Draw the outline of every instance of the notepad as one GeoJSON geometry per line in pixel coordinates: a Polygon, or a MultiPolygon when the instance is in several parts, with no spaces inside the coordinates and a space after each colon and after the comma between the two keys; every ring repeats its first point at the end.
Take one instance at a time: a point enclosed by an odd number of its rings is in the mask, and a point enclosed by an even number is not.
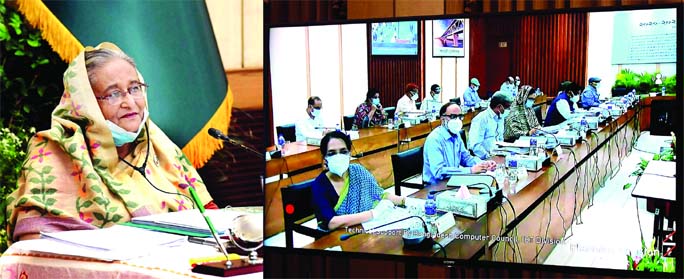
{"type": "MultiPolygon", "coordinates": [[[[194,236],[211,236],[211,232],[207,224],[199,210],[195,209],[193,210],[186,210],[161,214],[138,217],[134,217],[128,225],[139,226],[148,229],[157,230],[172,233],[194,236]]],[[[209,217],[215,228],[220,235],[225,235],[233,219],[245,213],[241,212],[226,210],[219,209],[215,210],[206,210],[206,213],[209,217]]]]}

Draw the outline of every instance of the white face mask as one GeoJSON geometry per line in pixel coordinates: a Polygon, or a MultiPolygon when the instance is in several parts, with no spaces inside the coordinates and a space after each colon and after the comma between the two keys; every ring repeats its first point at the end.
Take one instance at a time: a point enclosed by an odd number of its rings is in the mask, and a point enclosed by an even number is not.
{"type": "Polygon", "coordinates": [[[412,100],[416,101],[418,99],[418,95],[416,91],[411,97],[412,100]]]}
{"type": "Polygon", "coordinates": [[[379,98],[372,98],[371,101],[372,99],[372,104],[377,106],[380,105],[380,101],[379,98]]]}
{"type": "Polygon", "coordinates": [[[479,86],[476,86],[472,89],[475,91],[477,91],[479,88],[479,86]]]}
{"type": "Polygon", "coordinates": [[[532,108],[534,104],[534,100],[530,99],[527,99],[525,105],[526,108],[532,108]]]}
{"type": "Polygon", "coordinates": [[[143,113],[143,118],[141,122],[139,127],[136,132],[130,132],[124,129],[112,122],[106,119],[106,125],[110,130],[112,134],[115,145],[119,147],[123,145],[134,141],[138,136],[143,128],[148,116],[148,112],[146,109],[143,113]]]}
{"type": "Polygon", "coordinates": [[[321,109],[317,109],[315,107],[312,111],[312,114],[314,117],[315,118],[319,117],[321,112],[321,109]]]}
{"type": "Polygon", "coordinates": [[[579,96],[572,96],[574,97],[570,98],[571,101],[575,103],[577,103],[579,100],[579,96]]]}
{"type": "Polygon", "coordinates": [[[458,134],[462,128],[462,121],[459,119],[450,119],[447,123],[447,128],[451,134],[458,134]]]}
{"type": "Polygon", "coordinates": [[[339,176],[341,176],[348,170],[349,166],[350,158],[348,154],[335,154],[335,155],[327,157],[326,158],[327,166],[330,172],[339,176]]]}
{"type": "Polygon", "coordinates": [[[518,79],[516,82],[515,80],[515,85],[518,86],[520,85],[520,81],[518,79]]]}

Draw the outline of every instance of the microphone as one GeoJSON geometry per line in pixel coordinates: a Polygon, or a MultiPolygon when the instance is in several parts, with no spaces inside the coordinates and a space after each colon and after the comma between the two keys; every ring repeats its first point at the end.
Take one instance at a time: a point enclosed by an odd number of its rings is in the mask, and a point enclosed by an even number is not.
{"type": "Polygon", "coordinates": [[[554,138],[556,142],[556,146],[552,147],[555,148],[560,145],[560,143],[555,135],[555,134],[548,132],[540,128],[536,130],[541,132],[541,133],[550,135],[554,138]]]}
{"type": "MultiPolygon", "coordinates": [[[[422,218],[418,216],[411,216],[403,218],[394,221],[366,230],[367,231],[371,231],[393,224],[407,220],[413,218],[418,218],[422,223],[425,234],[427,235],[428,231],[427,225],[423,219],[424,218],[422,218]]],[[[352,237],[362,233],[363,232],[355,232],[357,233],[349,234],[344,234],[340,236],[340,241],[344,241],[352,237]]]]}
{"type": "Polygon", "coordinates": [[[237,146],[243,149],[253,153],[263,160],[264,156],[264,155],[257,151],[251,148],[246,146],[240,142],[233,139],[224,134],[219,130],[215,128],[209,128],[208,133],[213,137],[217,139],[224,140],[222,141],[227,142],[235,146],[237,146]]]}

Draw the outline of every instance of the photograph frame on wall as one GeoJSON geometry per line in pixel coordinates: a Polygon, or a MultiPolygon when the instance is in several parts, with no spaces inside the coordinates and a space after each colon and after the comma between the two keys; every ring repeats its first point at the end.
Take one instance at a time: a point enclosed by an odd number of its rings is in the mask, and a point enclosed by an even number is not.
{"type": "Polygon", "coordinates": [[[376,56],[415,56],[420,54],[419,48],[420,26],[419,21],[415,20],[409,20],[405,21],[370,22],[368,22],[371,42],[371,55],[376,56]]]}
{"type": "Polygon", "coordinates": [[[457,58],[464,58],[465,56],[466,37],[465,22],[465,18],[449,18],[445,19],[438,19],[432,20],[432,58],[448,58],[452,57],[457,58]]]}

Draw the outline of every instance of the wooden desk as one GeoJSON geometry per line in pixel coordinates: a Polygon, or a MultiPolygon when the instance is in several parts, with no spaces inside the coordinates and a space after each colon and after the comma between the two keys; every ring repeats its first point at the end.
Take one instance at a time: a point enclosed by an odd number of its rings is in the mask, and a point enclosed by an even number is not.
{"type": "MultiPolygon", "coordinates": [[[[587,141],[568,148],[564,148],[566,155],[561,157],[555,155],[551,157],[552,164],[537,172],[528,172],[528,176],[514,184],[506,183],[501,187],[505,198],[502,205],[476,220],[458,217],[456,225],[448,231],[446,237],[437,239],[445,248],[448,259],[490,260],[507,262],[540,263],[544,261],[558,241],[563,238],[573,222],[580,222],[583,209],[593,204],[593,197],[601,188],[622,159],[632,147],[638,132],[635,119],[635,110],[631,109],[588,136],[587,141]],[[466,236],[507,237],[517,242],[470,240],[461,240],[466,236]],[[514,259],[513,247],[516,251],[514,259]],[[574,152],[574,156],[567,153],[574,152]]],[[[400,236],[358,235],[343,242],[338,239],[346,231],[342,229],[333,232],[298,251],[315,251],[340,245],[344,252],[359,252],[369,254],[397,256],[402,265],[395,268],[413,271],[430,268],[421,262],[406,260],[406,256],[419,256],[432,258],[441,257],[442,252],[434,248],[427,251],[404,250],[400,236]]],[[[286,261],[279,255],[287,256],[290,261],[299,254],[284,251],[279,254],[276,250],[269,255],[270,261],[286,261]]],[[[443,188],[446,180],[416,192],[415,197],[423,197],[428,191],[443,188]]],[[[322,261],[335,265],[340,257],[321,255],[322,261]]],[[[381,262],[370,256],[363,256],[368,266],[374,266],[374,262],[381,262]]],[[[333,275],[325,270],[317,270],[321,273],[306,274],[314,276],[333,275]]],[[[294,275],[303,275],[290,273],[287,268],[282,268],[283,274],[294,275]]],[[[495,162],[503,162],[503,157],[494,157],[495,162]]],[[[352,253],[346,257],[354,257],[358,254],[352,253]]],[[[349,274],[349,271],[334,275],[349,274]]],[[[405,273],[396,273],[409,276],[405,273]]]]}
{"type": "MultiPolygon", "coordinates": [[[[676,178],[673,176],[666,176],[654,173],[662,173],[664,169],[670,171],[674,174],[676,167],[676,162],[651,161],[638,181],[632,191],[632,196],[638,198],[643,198],[650,201],[654,201],[655,207],[653,229],[653,236],[656,242],[656,247],[661,253],[665,253],[663,242],[664,238],[668,231],[663,228],[664,224],[665,204],[676,201],[676,178]]],[[[670,219],[670,222],[675,221],[670,219]]],[[[681,220],[675,220],[678,222],[681,220]]]]}

